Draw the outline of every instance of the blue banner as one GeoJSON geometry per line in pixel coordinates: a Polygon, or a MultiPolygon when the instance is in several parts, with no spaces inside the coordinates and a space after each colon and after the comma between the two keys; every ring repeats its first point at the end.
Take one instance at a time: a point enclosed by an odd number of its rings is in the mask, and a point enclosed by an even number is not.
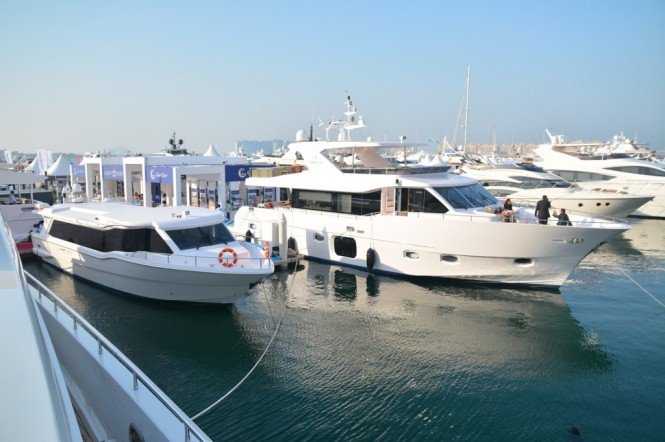
{"type": "Polygon", "coordinates": [[[85,178],[85,166],[83,165],[76,165],[75,167],[74,165],[73,171],[74,177],[79,178],[85,178]]]}
{"type": "Polygon", "coordinates": [[[167,183],[173,182],[173,167],[157,166],[146,166],[146,182],[157,183],[167,183]]]}
{"type": "Polygon", "coordinates": [[[226,182],[230,182],[245,181],[250,175],[250,169],[270,167],[275,167],[272,165],[251,165],[247,164],[239,165],[228,165],[228,163],[225,167],[226,182]]]}
{"type": "Polygon", "coordinates": [[[115,180],[122,181],[124,177],[123,174],[123,165],[102,165],[102,173],[103,179],[108,180],[115,180]]]}

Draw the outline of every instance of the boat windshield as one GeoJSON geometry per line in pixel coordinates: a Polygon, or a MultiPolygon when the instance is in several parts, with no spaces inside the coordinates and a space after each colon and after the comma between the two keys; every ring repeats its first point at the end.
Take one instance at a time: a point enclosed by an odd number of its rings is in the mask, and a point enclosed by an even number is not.
{"type": "Polygon", "coordinates": [[[180,250],[195,249],[202,247],[221,244],[226,244],[235,240],[233,236],[223,224],[219,223],[214,225],[202,226],[187,229],[167,230],[166,232],[175,243],[180,250]]]}
{"type": "Polygon", "coordinates": [[[488,206],[498,204],[498,200],[487,190],[479,184],[474,184],[469,186],[459,187],[435,187],[434,190],[456,209],[469,209],[488,206]]]}

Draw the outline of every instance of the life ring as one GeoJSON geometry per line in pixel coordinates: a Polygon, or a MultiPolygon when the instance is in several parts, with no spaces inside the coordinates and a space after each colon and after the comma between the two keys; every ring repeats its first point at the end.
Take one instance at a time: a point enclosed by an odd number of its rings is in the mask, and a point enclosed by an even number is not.
{"type": "Polygon", "coordinates": [[[291,167],[291,173],[299,173],[303,171],[304,167],[304,166],[297,164],[292,164],[291,167]]]}
{"type": "Polygon", "coordinates": [[[238,256],[234,249],[230,248],[224,248],[219,252],[218,259],[221,265],[225,267],[233,267],[237,262],[238,256]],[[224,256],[225,253],[231,254],[233,259],[231,263],[230,261],[231,258],[225,257],[224,256]]]}
{"type": "Polygon", "coordinates": [[[268,241],[264,241],[263,245],[264,255],[266,259],[269,259],[270,257],[270,248],[269,243],[268,241]]]}

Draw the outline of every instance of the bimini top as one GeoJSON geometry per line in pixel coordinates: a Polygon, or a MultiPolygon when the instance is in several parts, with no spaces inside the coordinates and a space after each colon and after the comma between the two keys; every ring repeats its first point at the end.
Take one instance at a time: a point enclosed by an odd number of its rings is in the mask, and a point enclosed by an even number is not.
{"type": "Polygon", "coordinates": [[[162,206],[153,208],[117,202],[101,202],[97,203],[80,203],[56,205],[45,209],[41,212],[44,217],[50,217],[69,223],[83,225],[94,228],[119,227],[136,228],[157,226],[166,230],[173,228],[182,228],[211,225],[220,223],[224,221],[224,216],[222,212],[199,207],[183,206],[176,207],[168,206],[162,206]]]}

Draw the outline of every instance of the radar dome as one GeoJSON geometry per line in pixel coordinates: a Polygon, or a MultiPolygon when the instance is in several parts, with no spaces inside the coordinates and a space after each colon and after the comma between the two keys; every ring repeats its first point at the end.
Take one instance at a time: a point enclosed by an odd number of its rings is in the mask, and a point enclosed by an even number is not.
{"type": "Polygon", "coordinates": [[[301,142],[308,141],[308,137],[306,131],[301,129],[302,130],[298,130],[296,134],[296,142],[301,142]]]}

